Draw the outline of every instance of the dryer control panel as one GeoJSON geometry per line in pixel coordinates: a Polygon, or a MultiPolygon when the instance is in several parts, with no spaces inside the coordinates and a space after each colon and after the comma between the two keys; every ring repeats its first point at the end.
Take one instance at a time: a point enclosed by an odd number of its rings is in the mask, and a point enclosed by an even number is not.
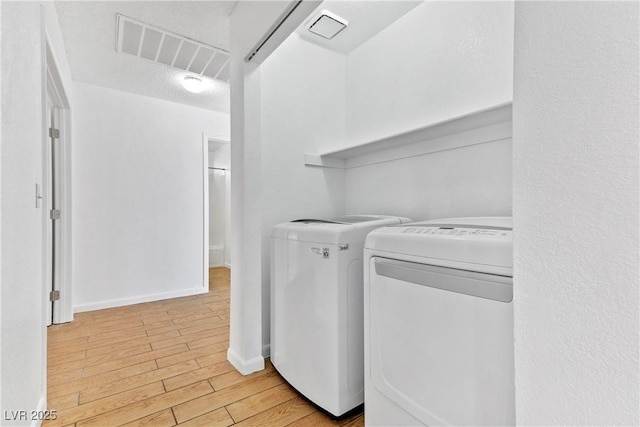
{"type": "Polygon", "coordinates": [[[506,236],[511,233],[511,229],[506,228],[484,227],[480,228],[476,227],[456,227],[432,225],[428,226],[424,225],[419,225],[417,226],[403,226],[401,232],[404,234],[417,234],[440,235],[465,237],[478,236],[506,236]]]}
{"type": "Polygon", "coordinates": [[[431,259],[428,263],[437,261],[455,264],[459,268],[490,272],[492,274],[509,275],[513,266],[512,247],[513,234],[511,217],[485,217],[483,218],[465,218],[445,219],[394,225],[377,229],[368,234],[364,248],[392,254],[404,254],[408,256],[431,259]],[[458,264],[466,264],[464,268],[458,264]]]}

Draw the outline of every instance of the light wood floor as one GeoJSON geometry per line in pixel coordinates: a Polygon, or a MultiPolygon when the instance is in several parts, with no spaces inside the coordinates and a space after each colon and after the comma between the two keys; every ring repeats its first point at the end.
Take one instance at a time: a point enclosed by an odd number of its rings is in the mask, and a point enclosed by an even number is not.
{"type": "Polygon", "coordinates": [[[229,270],[225,268],[210,269],[210,290],[207,294],[76,314],[76,320],[68,324],[50,326],[48,332],[48,409],[57,411],[57,419],[45,421],[43,426],[115,426],[120,425],[183,426],[362,426],[364,422],[362,413],[336,423],[305,400],[282,379],[268,362],[266,370],[243,377],[226,360],[229,320],[229,270]]]}

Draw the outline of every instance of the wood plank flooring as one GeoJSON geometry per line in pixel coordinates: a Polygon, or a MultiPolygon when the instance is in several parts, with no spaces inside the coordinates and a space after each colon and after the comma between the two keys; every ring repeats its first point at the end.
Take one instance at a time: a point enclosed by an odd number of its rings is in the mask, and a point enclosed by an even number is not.
{"type": "Polygon", "coordinates": [[[229,331],[229,269],[213,267],[210,271],[210,291],[206,294],[76,314],[73,323],[50,326],[48,332],[48,408],[57,411],[57,419],[43,422],[44,427],[67,426],[232,426],[364,426],[364,420],[361,414],[336,422],[310,404],[283,380],[267,360],[267,369],[248,376],[241,376],[226,360],[229,331]]]}

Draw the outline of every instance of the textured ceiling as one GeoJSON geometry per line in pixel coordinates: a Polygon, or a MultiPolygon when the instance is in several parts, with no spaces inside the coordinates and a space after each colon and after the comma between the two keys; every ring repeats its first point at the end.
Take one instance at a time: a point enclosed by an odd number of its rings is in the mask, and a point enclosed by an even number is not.
{"type": "Polygon", "coordinates": [[[229,50],[229,17],[238,1],[56,1],[55,3],[73,79],[78,81],[222,112],[229,113],[229,84],[204,78],[207,86],[203,92],[195,94],[186,91],[181,84],[186,72],[115,51],[116,12],[130,17],[225,50],[229,50]]]}

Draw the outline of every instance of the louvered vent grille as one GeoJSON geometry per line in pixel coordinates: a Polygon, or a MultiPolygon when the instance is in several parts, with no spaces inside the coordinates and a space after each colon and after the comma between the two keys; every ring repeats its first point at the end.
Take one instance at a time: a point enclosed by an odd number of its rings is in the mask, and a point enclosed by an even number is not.
{"type": "Polygon", "coordinates": [[[116,51],[128,54],[210,78],[228,82],[230,77],[229,68],[229,52],[188,38],[133,19],[117,13],[117,30],[116,51]]]}

